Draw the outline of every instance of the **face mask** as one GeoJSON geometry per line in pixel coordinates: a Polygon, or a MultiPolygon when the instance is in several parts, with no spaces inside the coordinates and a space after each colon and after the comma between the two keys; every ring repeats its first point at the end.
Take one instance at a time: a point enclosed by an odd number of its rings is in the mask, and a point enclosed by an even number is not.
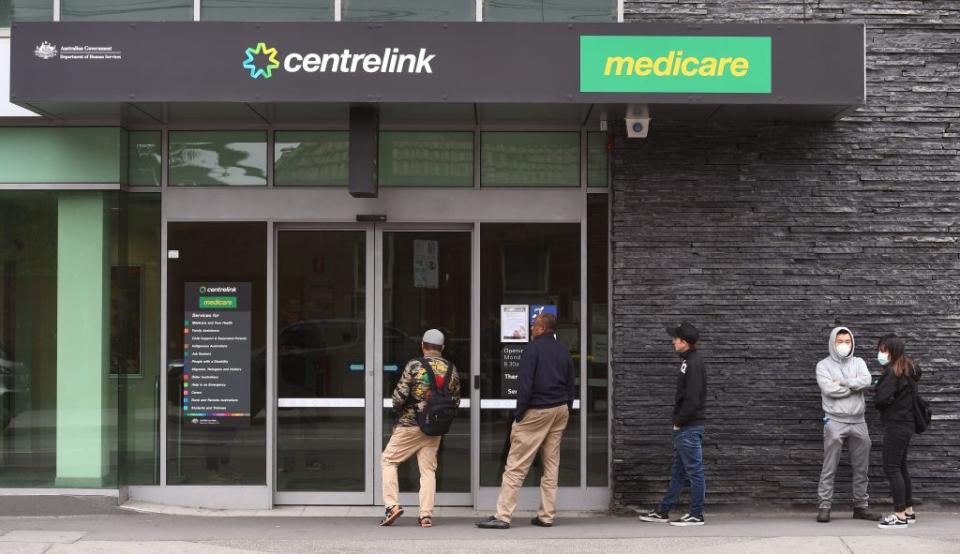
{"type": "Polygon", "coordinates": [[[845,357],[850,354],[851,350],[851,345],[844,343],[836,347],[838,353],[841,357],[845,357]]]}
{"type": "Polygon", "coordinates": [[[889,362],[889,358],[888,354],[881,351],[882,352],[878,352],[877,357],[878,362],[882,365],[887,365],[889,362]]]}

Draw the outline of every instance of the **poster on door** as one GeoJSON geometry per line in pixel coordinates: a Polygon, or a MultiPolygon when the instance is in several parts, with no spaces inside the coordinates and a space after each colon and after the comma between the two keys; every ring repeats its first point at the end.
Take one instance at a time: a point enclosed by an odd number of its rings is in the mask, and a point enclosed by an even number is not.
{"type": "Polygon", "coordinates": [[[181,395],[181,410],[183,424],[191,426],[238,426],[251,424],[251,284],[247,282],[191,282],[185,284],[185,296],[183,338],[183,369],[181,395]]]}
{"type": "Polygon", "coordinates": [[[414,276],[414,288],[422,288],[437,289],[439,285],[438,246],[438,242],[434,240],[414,240],[413,270],[414,276]]]}
{"type": "Polygon", "coordinates": [[[529,306],[525,304],[505,304],[500,306],[501,310],[501,333],[500,343],[524,343],[528,342],[529,332],[529,324],[528,320],[529,306]]]}

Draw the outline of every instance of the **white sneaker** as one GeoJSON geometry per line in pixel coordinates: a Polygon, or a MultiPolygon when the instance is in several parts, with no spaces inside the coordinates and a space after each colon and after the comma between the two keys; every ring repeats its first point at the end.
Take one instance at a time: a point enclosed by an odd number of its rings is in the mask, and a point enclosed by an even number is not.
{"type": "Polygon", "coordinates": [[[908,520],[904,519],[900,519],[896,514],[892,514],[887,516],[879,523],[877,525],[880,529],[884,529],[907,528],[909,525],[908,520]]]}

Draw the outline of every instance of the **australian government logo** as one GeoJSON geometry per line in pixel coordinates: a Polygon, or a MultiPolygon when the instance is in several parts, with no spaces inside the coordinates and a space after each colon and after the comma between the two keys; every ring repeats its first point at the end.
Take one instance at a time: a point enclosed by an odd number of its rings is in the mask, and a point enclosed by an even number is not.
{"type": "Polygon", "coordinates": [[[55,58],[58,54],[58,48],[46,41],[44,41],[34,49],[34,53],[36,57],[46,60],[55,58]]]}
{"type": "Polygon", "coordinates": [[[293,52],[281,55],[275,47],[269,47],[265,42],[260,42],[253,46],[245,49],[242,66],[252,79],[270,79],[275,72],[294,73],[359,73],[414,74],[432,74],[436,55],[428,53],[427,48],[421,48],[416,52],[403,52],[400,48],[388,47],[381,53],[359,53],[346,49],[338,52],[316,53],[305,53],[293,52]]]}
{"type": "Polygon", "coordinates": [[[58,47],[45,40],[33,50],[36,57],[46,60],[55,59],[74,61],[74,60],[113,61],[122,59],[122,51],[110,46],[80,45],[66,45],[58,47]]]}

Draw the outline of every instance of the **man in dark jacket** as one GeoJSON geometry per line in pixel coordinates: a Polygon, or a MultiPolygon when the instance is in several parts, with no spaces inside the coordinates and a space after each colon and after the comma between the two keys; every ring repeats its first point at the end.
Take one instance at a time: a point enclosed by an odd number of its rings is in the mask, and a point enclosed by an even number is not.
{"type": "Polygon", "coordinates": [[[488,529],[509,529],[519,492],[530,466],[539,451],[544,471],[540,483],[541,501],[537,516],[532,519],[531,524],[543,527],[551,527],[555,516],[557,484],[561,441],[575,397],[577,372],[570,353],[555,337],[556,319],[552,314],[542,314],[535,320],[532,331],[533,341],[525,347],[520,362],[517,407],[511,430],[511,445],[503,474],[496,515],[477,523],[478,527],[488,529]]]}
{"type": "Polygon", "coordinates": [[[642,522],[665,522],[669,520],[669,511],[677,501],[684,482],[689,481],[691,501],[689,511],[681,517],[669,523],[675,526],[696,526],[705,524],[703,513],[705,493],[705,482],[702,455],[702,439],[704,431],[707,386],[706,367],[695,347],[700,333],[691,323],[685,321],[677,325],[669,326],[666,332],[672,337],[675,350],[683,359],[678,376],[672,420],[673,460],[671,478],[668,490],[658,508],[640,516],[642,522]]]}

